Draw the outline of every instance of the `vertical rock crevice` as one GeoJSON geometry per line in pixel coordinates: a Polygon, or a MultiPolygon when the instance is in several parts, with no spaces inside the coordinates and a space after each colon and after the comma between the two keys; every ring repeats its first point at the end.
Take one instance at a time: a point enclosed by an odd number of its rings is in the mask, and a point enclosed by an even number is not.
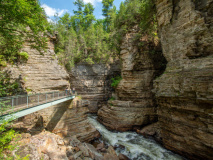
{"type": "Polygon", "coordinates": [[[122,64],[121,74],[122,78],[115,91],[117,99],[108,101],[108,104],[102,107],[98,112],[98,120],[108,128],[112,130],[124,131],[136,129],[139,129],[143,126],[153,123],[157,121],[157,109],[153,93],[152,92],[153,86],[153,82],[154,78],[160,76],[165,68],[166,61],[162,54],[161,48],[157,39],[150,41],[146,35],[142,36],[139,40],[135,38],[138,37],[138,28],[136,25],[123,39],[120,52],[122,64]]]}

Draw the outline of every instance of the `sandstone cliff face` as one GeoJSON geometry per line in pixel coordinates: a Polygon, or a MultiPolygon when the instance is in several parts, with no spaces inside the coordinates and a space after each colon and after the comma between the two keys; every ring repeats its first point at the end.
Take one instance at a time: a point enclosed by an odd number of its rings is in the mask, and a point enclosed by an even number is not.
{"type": "MultiPolygon", "coordinates": [[[[22,88],[27,91],[34,92],[44,92],[56,90],[65,90],[66,87],[70,85],[69,82],[69,75],[63,67],[58,64],[57,58],[54,52],[54,44],[51,40],[48,45],[49,49],[42,55],[37,51],[33,49],[26,45],[21,49],[29,54],[29,58],[27,62],[18,64],[17,65],[9,66],[4,69],[10,71],[13,79],[19,79],[21,82],[22,88]]],[[[78,138],[83,141],[90,141],[95,137],[99,135],[98,131],[88,123],[86,116],[88,110],[86,107],[81,105],[81,100],[78,105],[76,104],[74,108],[70,101],[68,101],[55,106],[52,106],[48,108],[26,116],[22,118],[15,124],[15,128],[19,128],[31,131],[38,130],[44,128],[55,133],[57,133],[62,136],[73,135],[77,135],[78,138]]]]}
{"type": "Polygon", "coordinates": [[[52,40],[50,40],[48,44],[48,48],[46,52],[42,55],[36,50],[31,48],[26,43],[22,50],[22,51],[26,52],[29,54],[29,58],[27,62],[25,63],[21,63],[14,65],[10,65],[4,70],[9,70],[11,73],[13,79],[18,79],[21,81],[23,89],[24,89],[31,92],[44,92],[52,90],[64,90],[68,85],[69,87],[69,76],[63,67],[58,64],[58,61],[54,51],[54,44],[52,40]]]}
{"type": "Polygon", "coordinates": [[[86,141],[88,142],[100,136],[98,131],[91,125],[90,124],[87,118],[87,112],[89,111],[86,105],[87,103],[84,102],[78,98],[73,99],[75,100],[70,100],[54,106],[47,108],[35,113],[26,116],[22,118],[21,118],[14,123],[14,127],[17,129],[34,134],[40,133],[43,129],[45,129],[63,137],[71,136],[75,136],[81,141],[86,141]]]}
{"type": "Polygon", "coordinates": [[[151,90],[153,89],[153,80],[157,73],[162,69],[158,62],[162,61],[155,62],[157,58],[162,57],[158,55],[160,55],[161,49],[155,46],[154,42],[149,42],[145,37],[138,41],[134,40],[138,33],[137,27],[134,29],[124,37],[123,42],[121,46],[121,53],[120,51],[122,62],[122,79],[116,89],[117,100],[113,101],[109,101],[107,106],[102,107],[98,112],[98,117],[99,121],[105,125],[106,127],[120,131],[132,130],[135,125],[140,127],[151,123],[157,121],[156,109],[153,92],[152,94],[151,90]],[[138,47],[138,42],[144,43],[142,47],[138,47]],[[152,51],[155,51],[154,55],[153,55],[152,51]]]}
{"type": "Polygon", "coordinates": [[[213,4],[213,0],[194,0],[182,0],[178,1],[174,0],[157,0],[157,17],[160,30],[160,34],[163,51],[163,53],[168,62],[166,70],[162,76],[155,80],[154,84],[157,101],[159,108],[158,112],[162,138],[164,146],[169,149],[185,155],[193,159],[212,159],[213,155],[213,73],[213,4]]]}
{"type": "Polygon", "coordinates": [[[92,65],[86,64],[79,64],[75,66],[69,74],[70,74],[70,80],[71,88],[75,88],[76,92],[77,91],[78,95],[81,95],[82,99],[90,101],[89,102],[88,107],[90,112],[95,113],[97,113],[98,109],[104,104],[106,104],[108,99],[112,96],[112,88],[110,85],[111,76],[112,78],[116,75],[120,75],[120,67],[118,62],[113,64],[108,65],[104,64],[96,64],[92,65]]]}

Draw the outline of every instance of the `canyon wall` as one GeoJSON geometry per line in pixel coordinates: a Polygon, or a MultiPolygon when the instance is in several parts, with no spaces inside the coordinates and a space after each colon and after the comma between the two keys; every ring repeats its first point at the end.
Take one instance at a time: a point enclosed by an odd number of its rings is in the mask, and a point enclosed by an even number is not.
{"type": "Polygon", "coordinates": [[[120,53],[122,62],[122,79],[116,89],[116,100],[112,100],[108,101],[108,105],[103,106],[98,112],[98,120],[108,128],[111,129],[121,131],[131,130],[135,127],[140,128],[146,125],[157,121],[157,115],[155,102],[154,95],[151,91],[153,88],[153,80],[156,76],[160,74],[164,67],[165,61],[161,54],[161,49],[158,41],[150,41],[146,35],[139,40],[135,38],[138,36],[138,29],[136,25],[122,40],[121,51],[120,53]]]}
{"type": "Polygon", "coordinates": [[[12,65],[8,65],[4,70],[6,70],[10,71],[11,77],[11,78],[15,80],[18,79],[21,83],[23,89],[29,92],[35,93],[57,90],[65,90],[66,86],[69,86],[69,76],[66,71],[63,67],[59,65],[57,58],[54,51],[54,39],[52,38],[51,37],[48,43],[48,48],[44,55],[41,55],[37,50],[30,48],[30,46],[26,43],[23,48],[22,51],[27,52],[29,56],[27,62],[20,62],[16,64],[12,65]]]}
{"type": "Polygon", "coordinates": [[[157,10],[157,16],[160,32],[160,37],[162,45],[163,53],[168,62],[166,70],[163,75],[155,80],[154,85],[157,102],[159,106],[158,113],[162,139],[164,147],[184,155],[192,159],[212,159],[213,155],[213,51],[213,1],[211,0],[157,0],[156,4],[157,10]]]}
{"type": "Polygon", "coordinates": [[[111,64],[96,64],[92,65],[88,64],[79,64],[75,65],[75,66],[69,74],[70,74],[70,80],[71,88],[75,88],[78,94],[82,99],[87,100],[88,100],[89,104],[88,103],[89,112],[93,113],[97,113],[98,109],[104,104],[106,104],[108,99],[112,96],[113,89],[111,86],[111,78],[117,76],[115,75],[120,75],[120,65],[119,61],[111,64]]]}
{"type": "MultiPolygon", "coordinates": [[[[46,129],[53,132],[63,136],[77,135],[78,138],[83,141],[90,141],[95,137],[100,136],[98,132],[94,127],[90,125],[86,117],[88,110],[85,104],[81,105],[82,101],[77,98],[74,102],[68,101],[39,111],[35,113],[31,114],[19,119],[14,123],[14,127],[25,131],[34,133],[39,132],[43,129],[46,129]]],[[[54,51],[54,45],[53,40],[55,39],[50,38],[47,51],[42,56],[38,51],[30,48],[26,43],[22,50],[29,54],[29,58],[27,62],[24,62],[13,65],[9,65],[4,69],[11,73],[11,77],[15,80],[19,79],[20,84],[24,90],[28,92],[35,93],[53,91],[59,90],[63,91],[68,86],[70,86],[69,81],[69,75],[63,67],[59,65],[57,58],[54,51]]]]}

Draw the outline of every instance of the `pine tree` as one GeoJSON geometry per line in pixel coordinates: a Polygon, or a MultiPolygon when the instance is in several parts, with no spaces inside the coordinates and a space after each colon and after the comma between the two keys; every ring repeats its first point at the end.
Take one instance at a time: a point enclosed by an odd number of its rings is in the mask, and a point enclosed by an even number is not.
{"type": "Polygon", "coordinates": [[[109,12],[113,5],[114,0],[104,0],[102,1],[103,7],[102,12],[104,13],[102,15],[105,17],[104,28],[107,32],[109,32],[110,18],[109,12]]]}
{"type": "Polygon", "coordinates": [[[84,14],[84,27],[86,31],[87,29],[95,20],[95,16],[93,14],[94,8],[92,4],[91,3],[87,3],[89,4],[86,4],[83,12],[84,14]]]}

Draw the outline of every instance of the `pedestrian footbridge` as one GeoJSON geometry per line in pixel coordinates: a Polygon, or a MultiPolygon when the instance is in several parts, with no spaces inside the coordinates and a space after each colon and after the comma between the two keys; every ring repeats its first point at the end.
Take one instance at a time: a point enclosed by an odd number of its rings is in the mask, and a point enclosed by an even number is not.
{"type": "Polygon", "coordinates": [[[49,107],[75,98],[75,96],[74,92],[69,90],[66,90],[64,91],[51,92],[45,93],[29,94],[25,95],[21,95],[6,97],[0,98],[0,123],[4,120],[14,119],[19,118],[24,116],[35,112],[49,107]]]}

